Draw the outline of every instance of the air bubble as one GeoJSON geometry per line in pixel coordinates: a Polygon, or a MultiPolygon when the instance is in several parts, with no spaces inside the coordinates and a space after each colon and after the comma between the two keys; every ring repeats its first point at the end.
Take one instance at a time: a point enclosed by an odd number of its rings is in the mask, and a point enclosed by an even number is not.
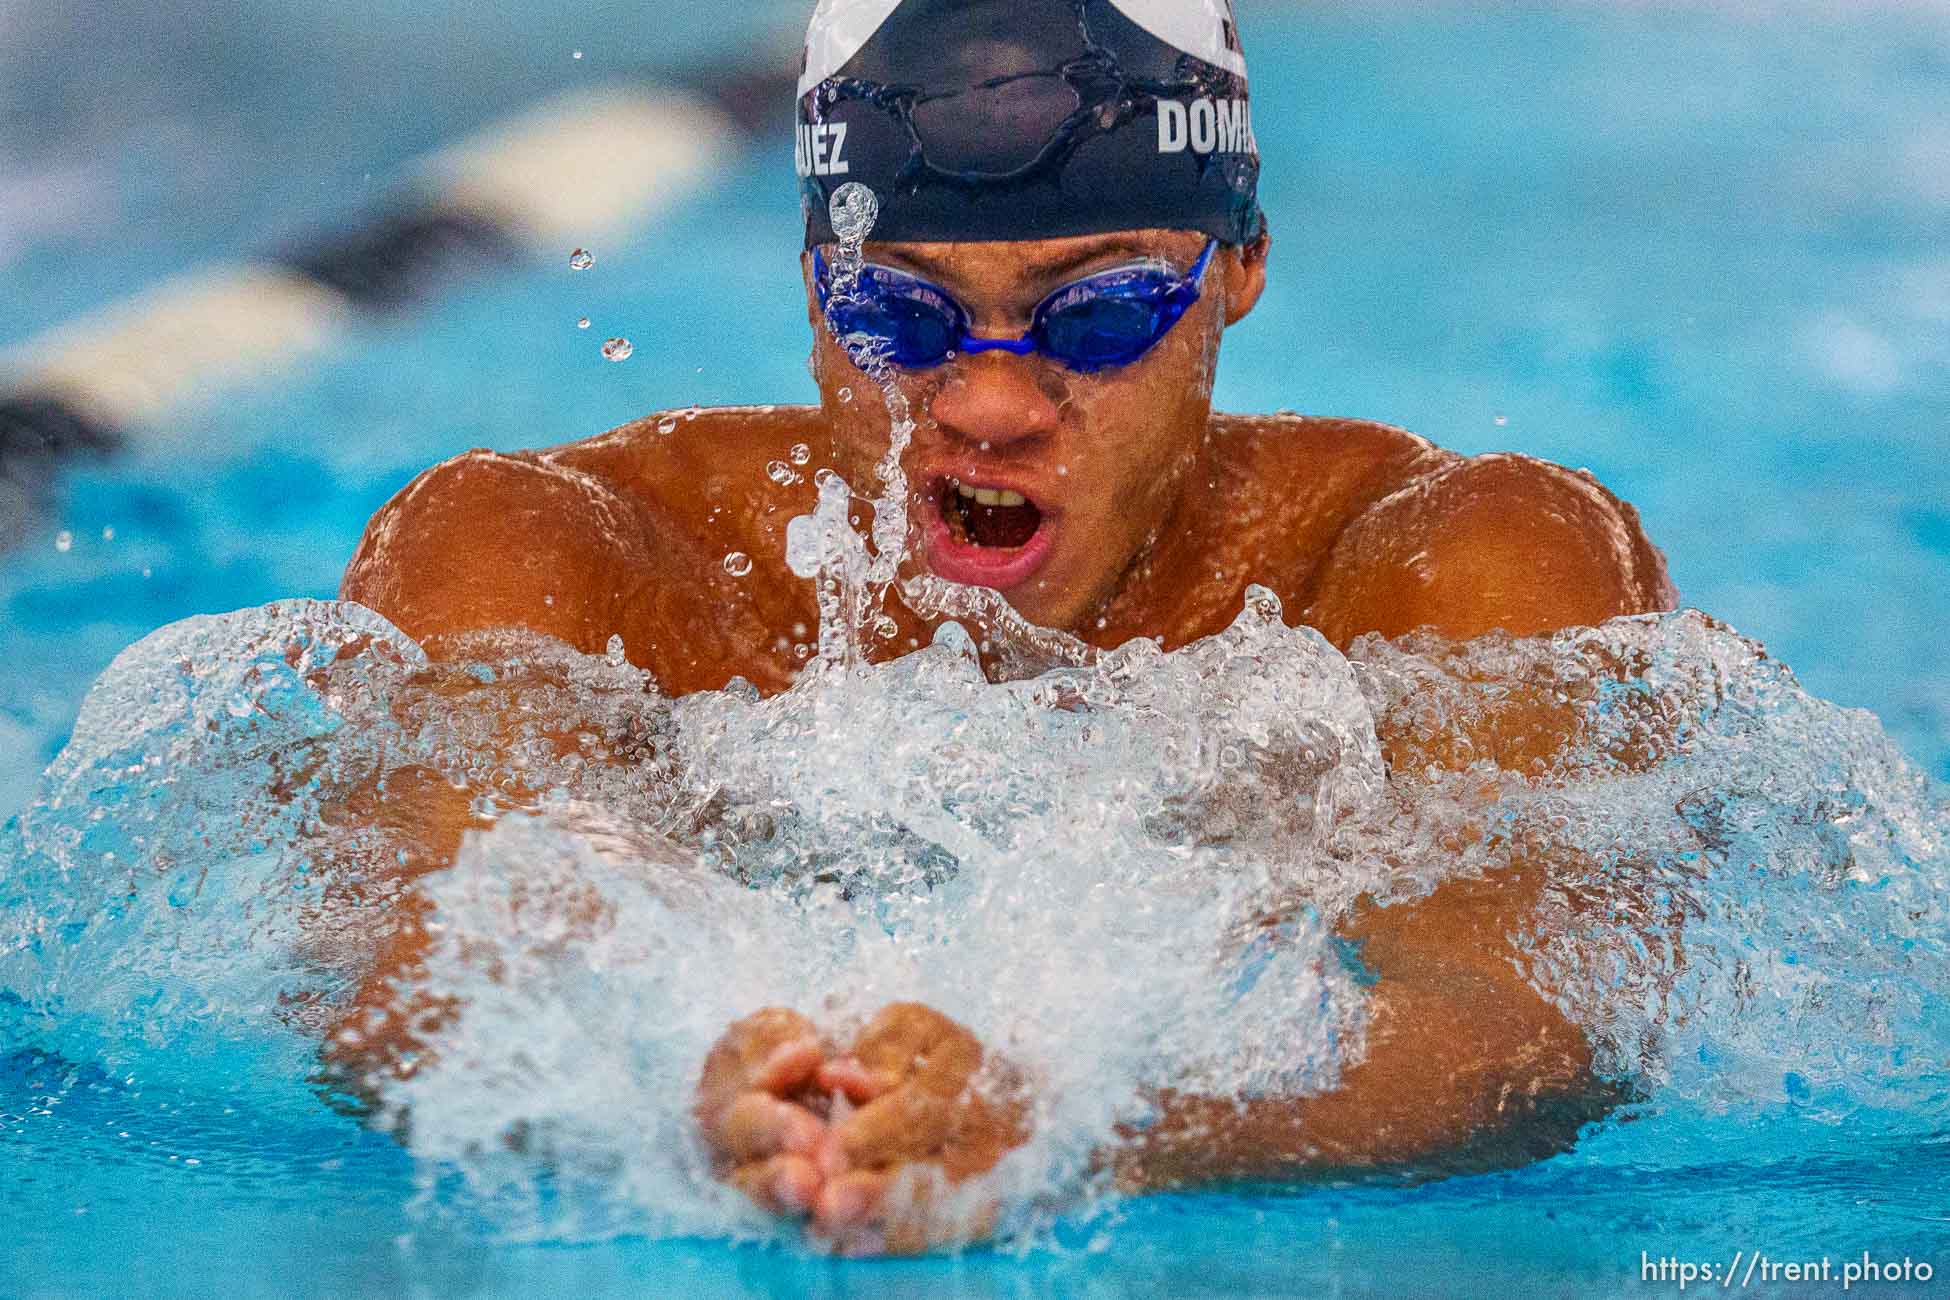
{"type": "Polygon", "coordinates": [[[843,404],[850,403],[853,398],[853,391],[850,386],[840,388],[838,395],[838,400],[843,404]]]}
{"type": "Polygon", "coordinates": [[[582,60],[584,57],[584,52],[579,49],[572,51],[571,59],[578,60],[582,60]]]}
{"type": "Polygon", "coordinates": [[[802,480],[802,476],[783,460],[773,460],[767,463],[766,469],[767,477],[780,486],[789,486],[802,480]]]}
{"type": "Polygon", "coordinates": [[[879,207],[878,198],[870,188],[858,182],[847,182],[834,192],[829,202],[829,217],[835,233],[842,242],[856,245],[865,240],[877,219],[879,207]]]}
{"type": "Polygon", "coordinates": [[[571,254],[569,260],[569,266],[572,271],[583,271],[591,268],[596,263],[593,255],[585,249],[578,247],[571,254]]]}
{"type": "Polygon", "coordinates": [[[872,629],[875,636],[881,640],[890,640],[899,634],[899,624],[890,614],[882,613],[873,620],[872,629]]]}
{"type": "Polygon", "coordinates": [[[802,466],[808,464],[811,457],[811,448],[806,444],[800,443],[791,447],[788,454],[788,458],[793,465],[802,466]]]}
{"type": "Polygon", "coordinates": [[[735,577],[743,577],[751,572],[753,565],[751,558],[743,552],[735,551],[729,553],[724,557],[723,566],[727,573],[735,577]]]}
{"type": "Polygon", "coordinates": [[[658,434],[668,436],[675,431],[678,422],[675,416],[667,416],[658,421],[656,428],[658,434]]]}
{"type": "Polygon", "coordinates": [[[605,359],[614,362],[620,362],[628,359],[633,354],[633,344],[625,337],[612,337],[604,343],[601,350],[605,359]]]}
{"type": "Polygon", "coordinates": [[[72,532],[63,529],[56,536],[54,545],[57,552],[66,553],[72,549],[74,538],[72,532]]]}
{"type": "Polygon", "coordinates": [[[590,318],[585,316],[578,319],[577,324],[577,328],[587,330],[591,324],[590,318]]]}

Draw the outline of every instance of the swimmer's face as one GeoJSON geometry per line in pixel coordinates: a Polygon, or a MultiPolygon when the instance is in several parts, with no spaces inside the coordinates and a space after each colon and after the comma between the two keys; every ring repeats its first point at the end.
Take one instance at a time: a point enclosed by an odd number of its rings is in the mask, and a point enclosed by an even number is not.
{"type": "MultiPolygon", "coordinates": [[[[1157,345],[1130,365],[1083,375],[1041,355],[1018,356],[998,351],[959,355],[931,369],[893,372],[918,425],[903,463],[910,480],[911,568],[1000,590],[1021,614],[1042,625],[1085,633],[1165,527],[1209,455],[1211,387],[1221,333],[1253,307],[1264,284],[1264,242],[1244,249],[1220,246],[1201,282],[1201,298],[1157,345]]],[[[1195,232],[1145,231],[1031,242],[867,244],[866,261],[907,271],[948,291],[968,313],[976,336],[1017,338],[1028,329],[1033,311],[1052,291],[1094,273],[1156,258],[1183,274],[1197,259],[1207,240],[1195,232]]],[[[806,257],[809,317],[815,332],[813,367],[834,439],[835,467],[865,496],[879,490],[873,469],[888,445],[890,420],[877,385],[854,365],[825,328],[806,257]]]]}

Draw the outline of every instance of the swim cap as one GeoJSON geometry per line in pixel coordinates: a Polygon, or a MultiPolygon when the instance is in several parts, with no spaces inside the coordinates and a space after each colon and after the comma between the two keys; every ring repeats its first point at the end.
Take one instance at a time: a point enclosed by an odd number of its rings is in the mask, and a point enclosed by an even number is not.
{"type": "Polygon", "coordinates": [[[890,241],[1027,240],[1145,228],[1193,230],[1235,245],[1256,239],[1264,226],[1256,198],[1259,161],[1248,108],[1246,70],[1228,0],[820,0],[808,32],[799,91],[795,156],[809,247],[835,240],[827,205],[835,188],[854,181],[870,187],[880,202],[872,238],[890,241]]]}

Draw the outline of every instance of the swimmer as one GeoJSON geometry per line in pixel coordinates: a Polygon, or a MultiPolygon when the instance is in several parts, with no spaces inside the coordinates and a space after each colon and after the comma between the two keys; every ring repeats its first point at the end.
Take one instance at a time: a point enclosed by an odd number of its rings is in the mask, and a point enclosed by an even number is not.
{"type": "MultiPolygon", "coordinates": [[[[811,586],[785,567],[785,522],[814,508],[813,469],[871,486],[892,427],[878,390],[826,326],[836,251],[828,204],[841,184],[865,184],[880,202],[857,289],[835,306],[848,331],[875,338],[918,420],[904,459],[913,532],[907,571],[997,590],[1022,616],[1104,648],[1147,636],[1172,649],[1224,629],[1256,582],[1341,649],[1362,634],[1531,635],[1674,607],[1677,596],[1634,511],[1588,476],[1512,453],[1465,458],[1398,429],[1354,419],[1217,414],[1209,397],[1223,333],[1253,312],[1270,268],[1244,59],[1227,0],[821,0],[807,37],[794,147],[807,227],[801,260],[818,406],[724,409],[646,418],[584,442],[514,455],[475,450],[426,471],[376,515],[350,563],[341,594],[383,614],[439,658],[479,630],[518,626],[600,654],[614,635],[669,694],[718,689],[739,676],[772,693],[791,685],[818,617],[811,586]],[[804,471],[767,476],[774,460],[804,471]]],[[[1331,1093],[1297,1098],[1159,1095],[1157,1122],[1101,1157],[1123,1187],[1141,1189],[1343,1170],[1443,1170],[1548,1155],[1607,1106],[1584,1034],[1529,982],[1512,939],[1535,910],[1550,864],[1522,862],[1496,877],[1452,881],[1415,905],[1361,907],[1342,931],[1374,974],[1368,1051],[1331,1093]]],[[[980,1237],[988,1216],[934,1214],[935,1193],[976,1183],[1023,1136],[1024,1084],[963,1027],[925,1006],[900,1002],[854,1032],[816,1021],[805,1008],[753,1009],[701,1063],[696,1116],[726,1179],[839,1249],[908,1251],[980,1237]]],[[[1463,765],[1485,755],[1516,771],[1552,751],[1568,725],[1541,703],[1464,734],[1381,737],[1391,766],[1463,765]]],[[[422,804],[389,790],[390,816],[428,819],[427,869],[450,859],[464,820],[430,787],[422,804]]],[[[409,923],[383,955],[364,1004],[381,1003],[425,942],[409,923]]],[[[898,633],[876,644],[882,659],[928,643],[931,623],[894,601],[898,633]]]]}

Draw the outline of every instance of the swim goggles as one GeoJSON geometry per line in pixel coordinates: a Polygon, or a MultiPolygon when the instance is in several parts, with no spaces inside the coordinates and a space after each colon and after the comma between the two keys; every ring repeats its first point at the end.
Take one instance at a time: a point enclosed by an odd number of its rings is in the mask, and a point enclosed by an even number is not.
{"type": "Polygon", "coordinates": [[[1040,353],[1075,371],[1087,373],[1131,364],[1155,346],[1200,297],[1200,282],[1219,241],[1212,239],[1190,269],[1182,276],[1156,264],[1119,268],[1081,278],[1053,292],[1034,309],[1030,330],[1018,338],[981,338],[970,334],[968,313],[944,289],[901,271],[875,264],[864,265],[851,292],[833,296],[830,272],[821,249],[814,249],[815,281],[820,304],[837,336],[850,344],[857,339],[904,370],[936,366],[957,352],[1005,351],[1018,356],[1040,353]]]}

